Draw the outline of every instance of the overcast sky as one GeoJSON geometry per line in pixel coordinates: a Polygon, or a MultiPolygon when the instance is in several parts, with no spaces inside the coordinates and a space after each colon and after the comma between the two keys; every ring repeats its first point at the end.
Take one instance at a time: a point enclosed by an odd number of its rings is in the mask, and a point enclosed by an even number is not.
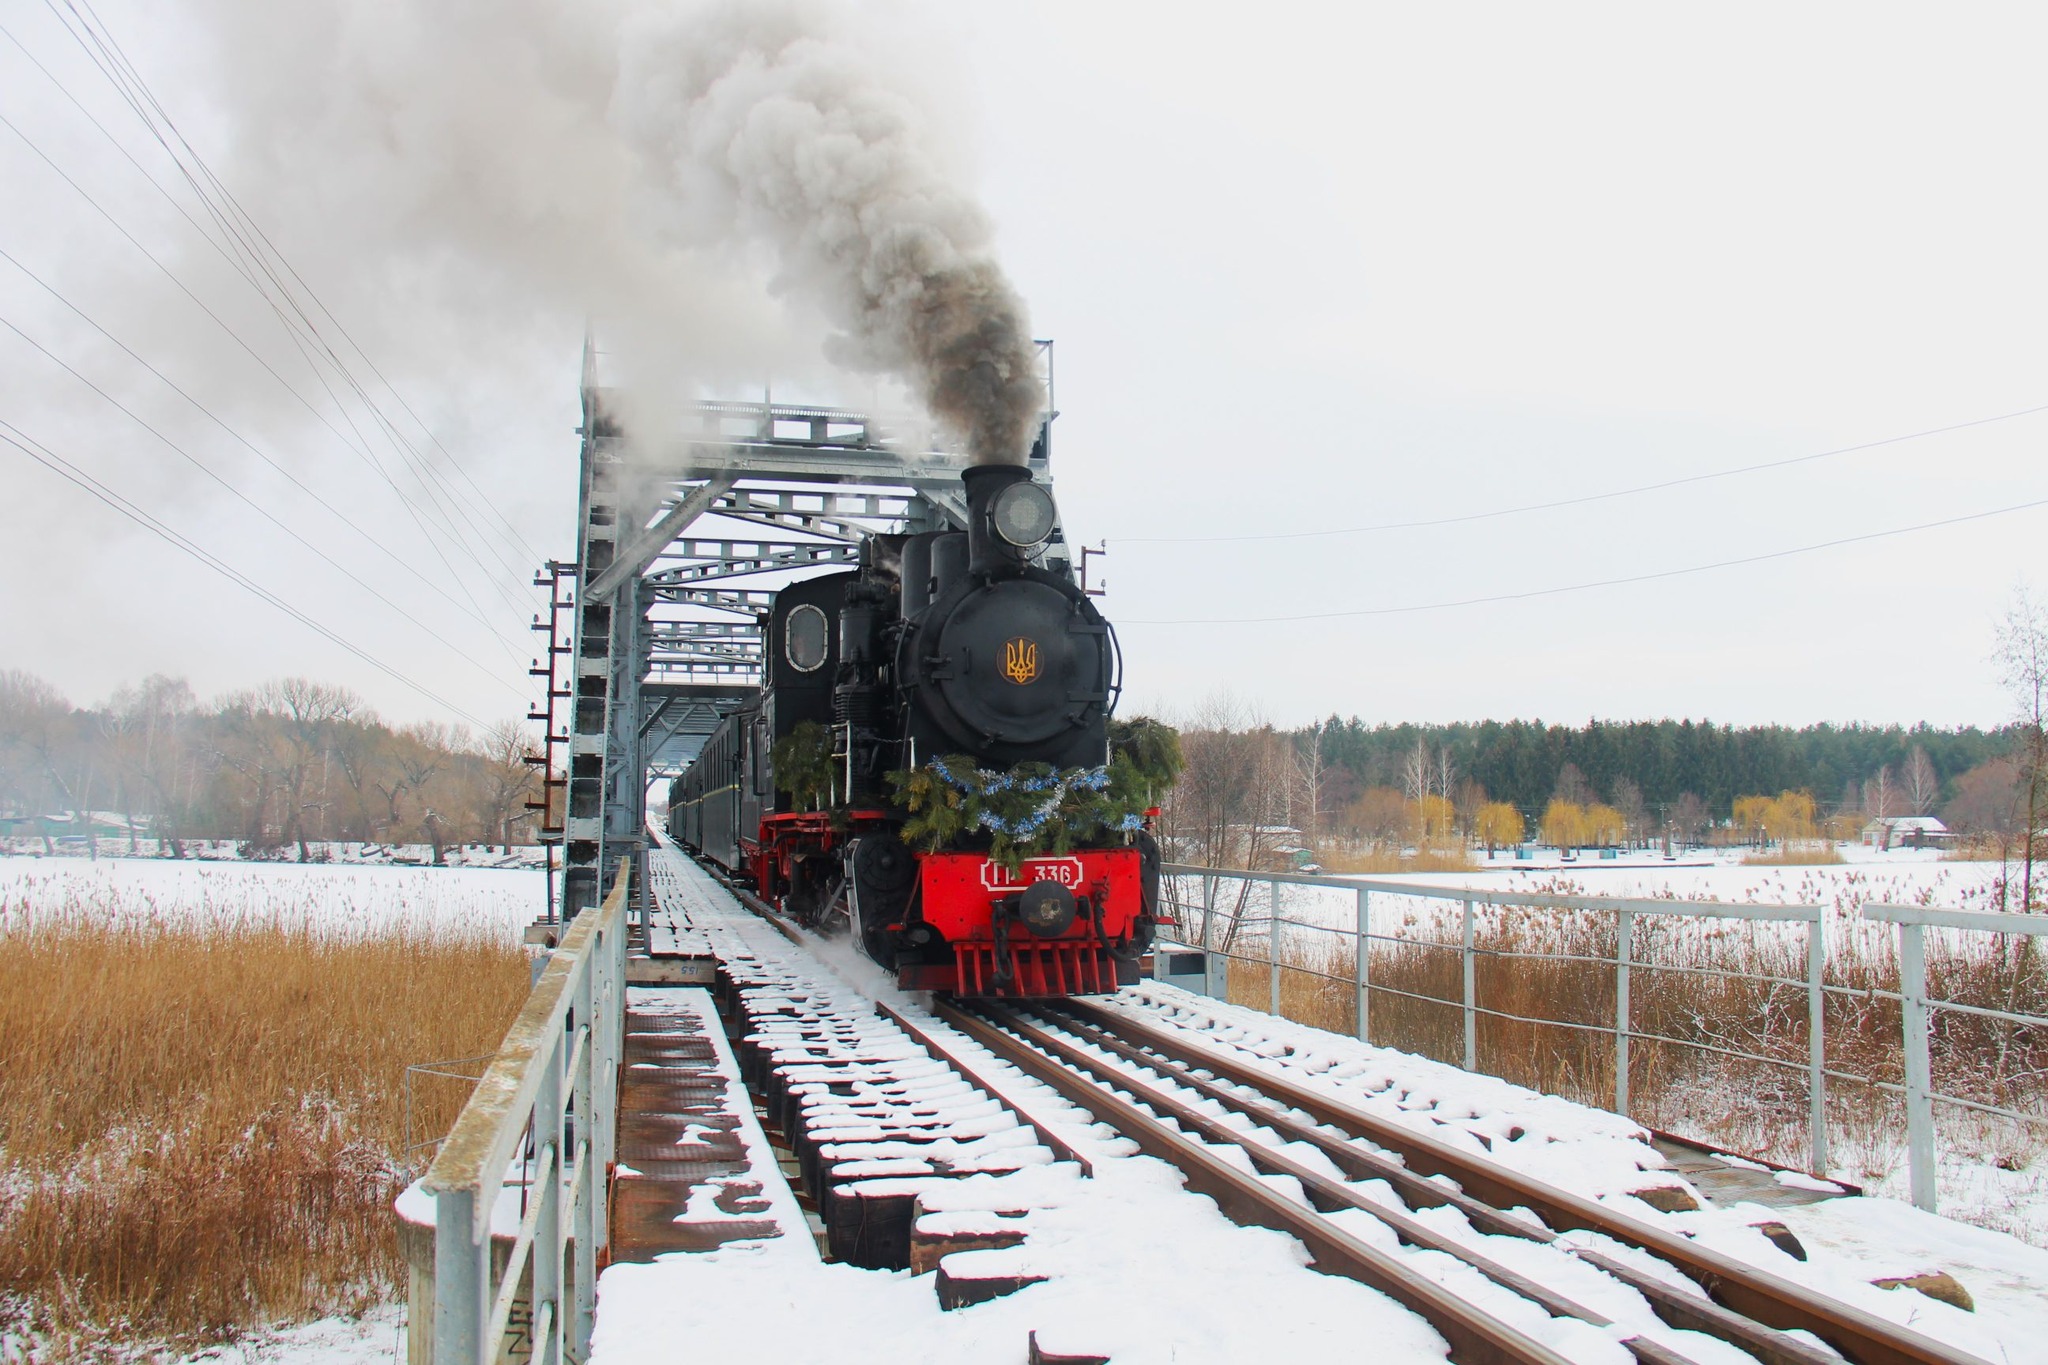
{"type": "MultiPolygon", "coordinates": [[[[1734,6],[1300,5],[1178,6],[1076,4],[895,4],[860,16],[878,69],[929,111],[934,151],[984,204],[1037,333],[1057,340],[1056,476],[1071,537],[1109,546],[1106,605],[1123,636],[1131,705],[1178,714],[1225,690],[1285,724],[1335,712],[1380,721],[1524,717],[1994,723],[2005,713],[1988,660],[1993,625],[2017,582],[2043,579],[2047,486],[2048,262],[2039,7],[1734,6]]],[[[41,673],[82,703],[153,671],[185,675],[205,694],[292,672],[350,683],[400,719],[523,712],[533,558],[573,553],[578,369],[587,276],[550,267],[582,250],[547,209],[608,192],[569,163],[426,162],[409,137],[422,41],[403,3],[353,5],[346,34],[222,24],[232,0],[169,6],[101,0],[99,13],[174,120],[296,268],[422,420],[409,445],[448,487],[435,495],[365,437],[352,444],[274,319],[30,58],[30,53],[195,215],[178,173],[43,3],[1,0],[0,157],[0,297],[0,413],[2,419],[435,695],[435,701],[200,565],[12,446],[0,445],[0,532],[15,580],[0,605],[0,663],[41,673]],[[557,235],[480,253],[422,215],[491,202],[515,172],[520,200],[557,235]],[[209,418],[124,354],[19,268],[25,267],[205,405],[209,418]],[[331,97],[335,66],[392,72],[375,99],[331,97]],[[381,198],[389,178],[415,174],[449,195],[381,198]],[[463,534],[434,535],[436,496],[462,503],[463,534]]],[[[730,261],[673,268],[675,346],[702,378],[843,400],[862,386],[823,374],[815,319],[730,261]]],[[[619,47],[602,14],[574,52],[516,30],[552,3],[448,5],[477,41],[447,44],[451,77],[547,91],[619,47]]],[[[481,102],[471,135],[544,138],[552,105],[481,102]]]]}

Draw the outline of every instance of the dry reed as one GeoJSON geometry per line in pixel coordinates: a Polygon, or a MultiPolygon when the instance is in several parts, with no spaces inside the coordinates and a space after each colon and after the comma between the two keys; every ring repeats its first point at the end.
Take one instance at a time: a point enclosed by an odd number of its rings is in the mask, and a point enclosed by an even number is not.
{"type": "MultiPolygon", "coordinates": [[[[416,1172],[421,1152],[408,1152],[402,1081],[407,1065],[492,1050],[528,986],[525,954],[500,936],[412,927],[335,936],[309,922],[196,925],[15,914],[0,938],[0,1028],[8,1058],[0,1073],[0,1295],[15,1323],[50,1343],[72,1342],[71,1358],[109,1358],[113,1343],[145,1336],[217,1341],[265,1323],[360,1309],[392,1296],[401,1277],[389,1201],[416,1172]]],[[[465,1089],[446,1082],[416,1095],[412,1134],[445,1132],[465,1089]]]]}
{"type": "Polygon", "coordinates": [[[1843,864],[1845,860],[1831,842],[1822,841],[1801,842],[1796,841],[1782,844],[1773,848],[1746,853],[1740,861],[1747,866],[1798,866],[1843,864]]]}
{"type": "Polygon", "coordinates": [[[1363,851],[1335,851],[1327,853],[1322,862],[1328,872],[1343,874],[1384,874],[1465,871],[1476,869],[1479,865],[1464,846],[1429,846],[1410,850],[1374,847],[1363,851]]]}

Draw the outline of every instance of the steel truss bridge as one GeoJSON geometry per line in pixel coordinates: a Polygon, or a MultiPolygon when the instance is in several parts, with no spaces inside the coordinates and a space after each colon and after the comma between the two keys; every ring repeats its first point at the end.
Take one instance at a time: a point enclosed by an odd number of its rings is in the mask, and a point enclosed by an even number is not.
{"type": "MultiPolygon", "coordinates": [[[[567,919],[599,902],[601,872],[628,856],[643,873],[649,784],[681,773],[726,713],[753,696],[761,683],[766,614],[778,589],[797,578],[857,564],[861,540],[870,534],[963,528],[965,511],[960,474],[970,461],[863,413],[771,402],[696,402],[673,430],[629,433],[618,423],[616,395],[599,384],[595,348],[586,341],[583,370],[577,555],[573,563],[551,563],[536,582],[551,589],[551,613],[534,625],[548,637],[547,658],[532,671],[546,682],[545,702],[531,714],[547,726],[541,837],[562,847],[561,917],[567,919]]],[[[1036,479],[1049,483],[1050,343],[1042,343],[1048,395],[1030,464],[1036,479]]],[[[1056,529],[1045,566],[1059,571],[1071,562],[1064,535],[1056,529]]]]}

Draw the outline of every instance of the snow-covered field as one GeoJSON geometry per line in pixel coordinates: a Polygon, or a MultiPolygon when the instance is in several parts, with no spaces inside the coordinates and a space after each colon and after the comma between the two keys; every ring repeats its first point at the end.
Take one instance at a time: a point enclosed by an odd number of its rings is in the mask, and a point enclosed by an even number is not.
{"type": "Polygon", "coordinates": [[[0,1331],[0,1362],[35,1361],[89,1362],[93,1365],[392,1365],[406,1358],[404,1305],[392,1304],[376,1308],[359,1319],[336,1317],[253,1332],[238,1341],[188,1352],[162,1347],[118,1343],[109,1337],[87,1342],[36,1342],[0,1331]]]}
{"type": "Polygon", "coordinates": [[[1843,863],[1802,866],[1744,865],[1739,851],[1693,853],[1670,862],[1649,854],[1609,860],[1586,856],[1568,863],[1558,858],[1519,860],[1499,856],[1475,872],[1421,874],[1397,879],[1419,883],[1576,894],[1775,904],[1823,904],[1848,914],[1868,901],[1922,904],[1976,911],[1995,910],[1993,899],[2002,868],[1995,862],[1945,861],[1936,850],[1871,850],[1855,844],[1836,847],[1843,863]]]}
{"type": "Polygon", "coordinates": [[[0,932],[26,917],[77,915],[104,920],[223,926],[275,923],[314,926],[327,933],[373,933],[399,930],[501,932],[513,939],[544,910],[545,886],[539,869],[511,869],[205,861],[158,859],[0,856],[0,932]]]}
{"type": "MultiPolygon", "coordinates": [[[[435,863],[431,845],[316,841],[307,846],[311,862],[377,865],[423,866],[435,863]]],[[[544,854],[541,846],[470,844],[443,848],[441,865],[460,867],[541,867],[544,854]]],[[[195,860],[275,863],[298,861],[297,845],[288,845],[262,857],[248,858],[238,840],[183,840],[182,857],[195,860]]],[[[41,837],[13,835],[0,839],[0,855],[68,858],[93,856],[82,837],[57,837],[47,845],[41,837]]],[[[152,837],[131,838],[103,834],[96,839],[97,857],[168,858],[171,852],[152,837]]]]}

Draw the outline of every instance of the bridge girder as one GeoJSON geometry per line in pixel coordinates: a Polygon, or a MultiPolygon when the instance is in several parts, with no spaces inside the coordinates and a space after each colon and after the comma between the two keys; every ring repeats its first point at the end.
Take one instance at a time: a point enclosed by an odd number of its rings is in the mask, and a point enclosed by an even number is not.
{"type": "MultiPolygon", "coordinates": [[[[705,402],[692,405],[676,430],[650,437],[622,433],[587,342],[583,374],[578,547],[574,617],[562,905],[569,916],[593,904],[618,857],[643,855],[648,784],[681,773],[725,715],[756,694],[762,678],[765,621],[777,589],[805,573],[857,564],[861,540],[872,534],[963,528],[966,518],[960,475],[970,462],[960,451],[933,448],[912,426],[840,409],[768,402],[705,402]]],[[[1052,410],[1050,382],[1031,468],[1045,482],[1052,410]]],[[[1067,547],[1057,529],[1045,566],[1068,570],[1067,547]]]]}

